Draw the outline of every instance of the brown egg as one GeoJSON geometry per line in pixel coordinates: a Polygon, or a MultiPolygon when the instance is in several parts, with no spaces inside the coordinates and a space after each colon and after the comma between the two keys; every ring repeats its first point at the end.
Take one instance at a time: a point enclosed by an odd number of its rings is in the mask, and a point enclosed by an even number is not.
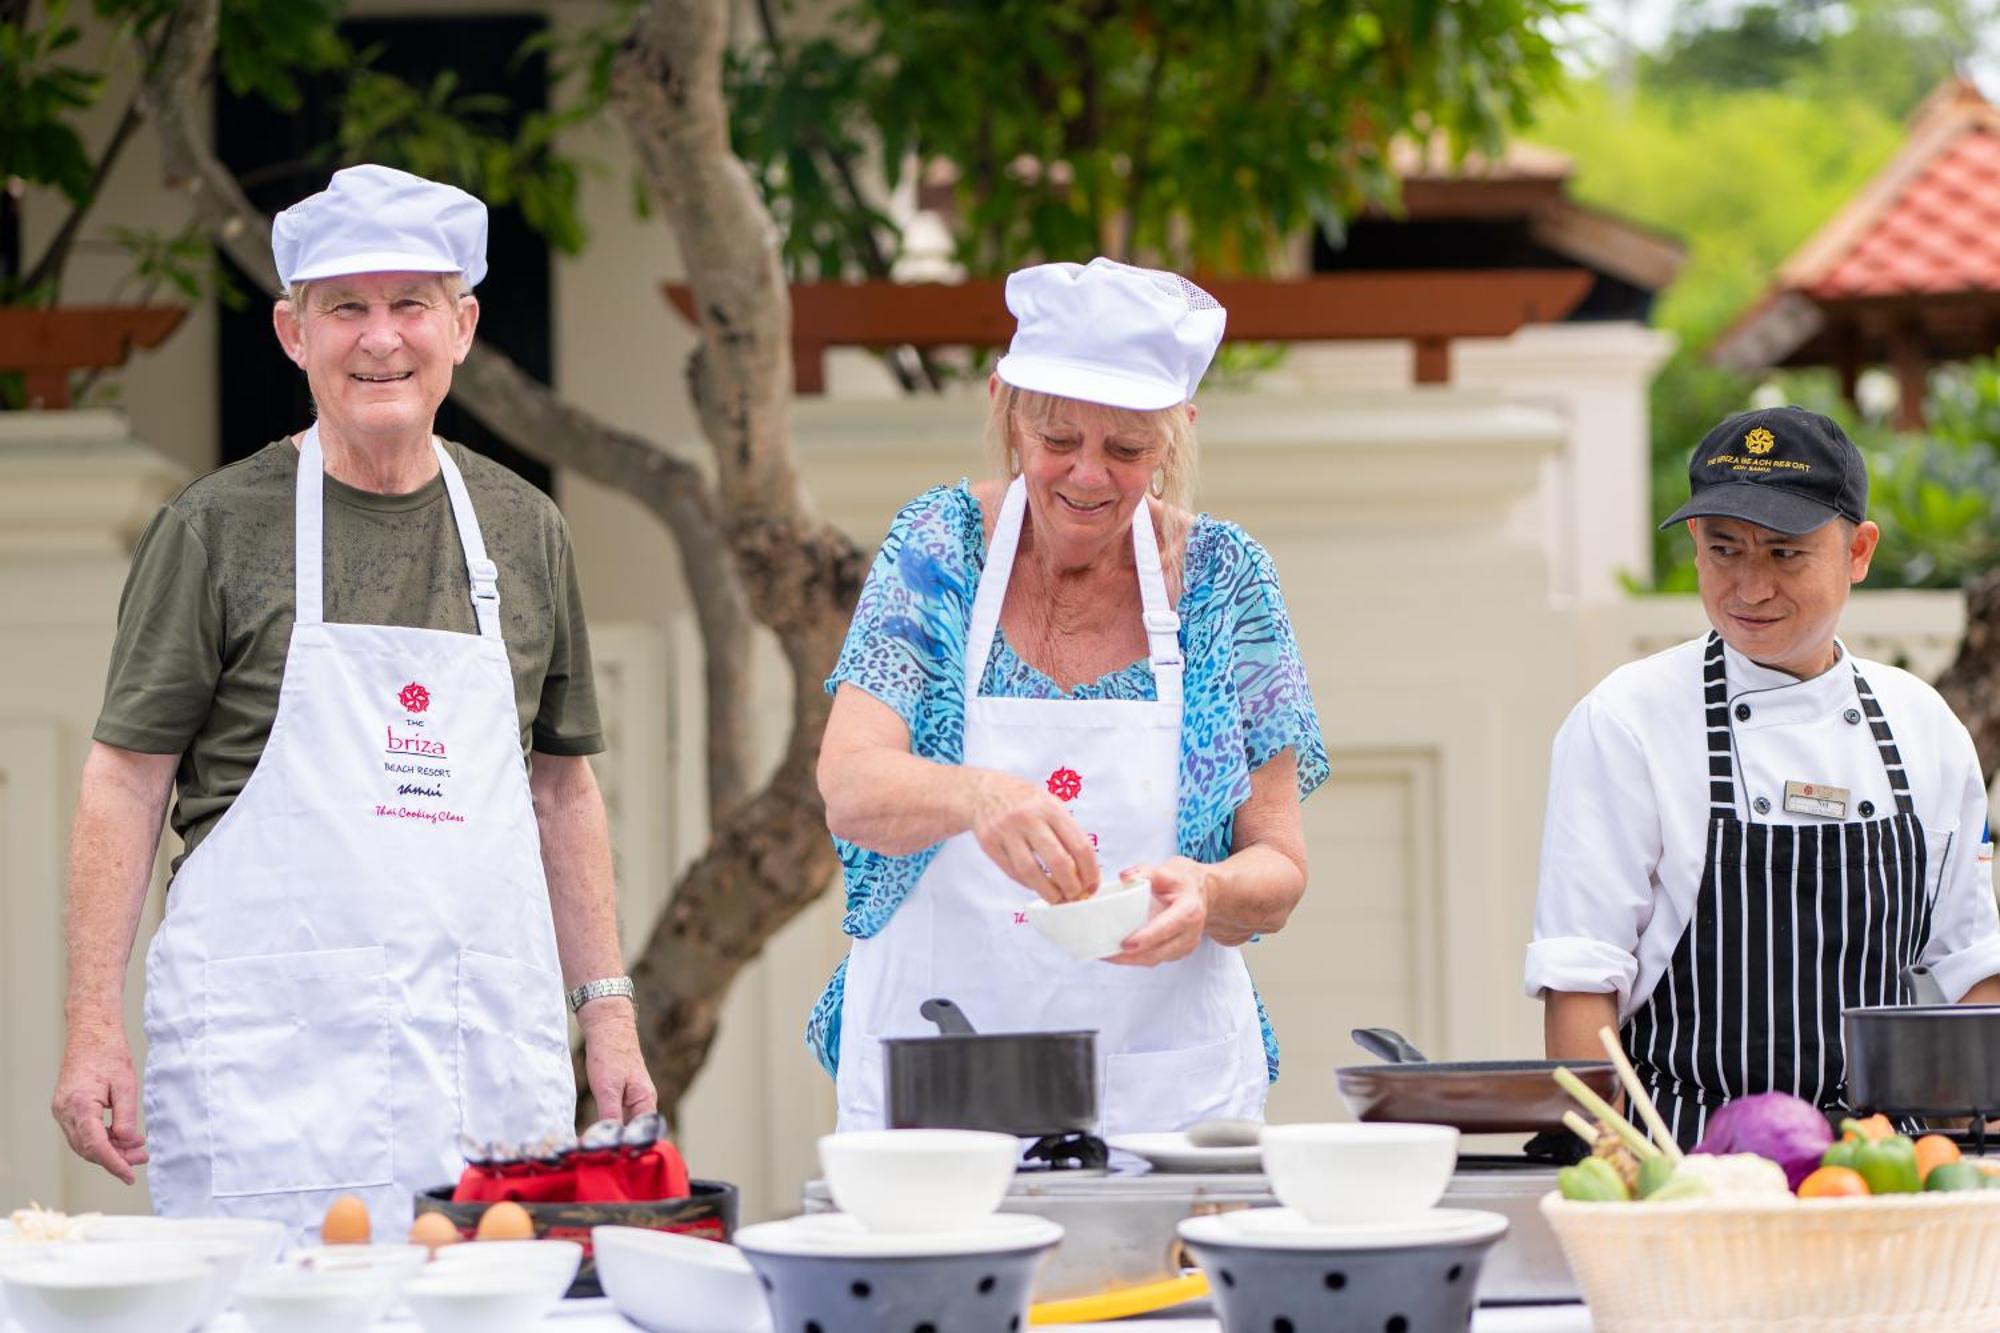
{"type": "Polygon", "coordinates": [[[416,1215],[409,1234],[409,1243],[425,1245],[434,1254],[439,1248],[459,1242],[462,1238],[456,1226],[444,1214],[433,1212],[416,1215]]]}
{"type": "Polygon", "coordinates": [[[531,1240],[534,1235],[533,1222],[526,1209],[516,1202],[502,1201],[493,1204],[484,1212],[477,1227],[476,1240],[487,1241],[531,1240]]]}
{"type": "Polygon", "coordinates": [[[331,1204],[324,1217],[321,1230],[322,1242],[327,1245],[368,1244],[371,1239],[371,1219],[363,1202],[354,1195],[342,1195],[331,1204]]]}

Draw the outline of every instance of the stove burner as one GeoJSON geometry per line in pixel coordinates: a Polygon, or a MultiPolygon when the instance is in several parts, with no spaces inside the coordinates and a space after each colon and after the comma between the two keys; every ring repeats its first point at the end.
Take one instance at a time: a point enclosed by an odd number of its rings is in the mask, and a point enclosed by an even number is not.
{"type": "Polygon", "coordinates": [[[1045,1169],[1059,1171],[1104,1170],[1108,1163],[1108,1148],[1103,1140],[1091,1134],[1080,1132],[1069,1132],[1041,1136],[1024,1153],[1025,1163],[1041,1163],[1045,1169]]]}

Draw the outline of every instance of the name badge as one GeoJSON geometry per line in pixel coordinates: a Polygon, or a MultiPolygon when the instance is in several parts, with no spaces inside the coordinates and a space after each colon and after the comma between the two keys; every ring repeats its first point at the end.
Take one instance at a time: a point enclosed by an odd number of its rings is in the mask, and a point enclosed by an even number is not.
{"type": "Polygon", "coordinates": [[[1789,813],[1811,815],[1839,819],[1846,816],[1850,793],[1848,789],[1825,784],[1788,781],[1785,785],[1784,808],[1789,813]]]}

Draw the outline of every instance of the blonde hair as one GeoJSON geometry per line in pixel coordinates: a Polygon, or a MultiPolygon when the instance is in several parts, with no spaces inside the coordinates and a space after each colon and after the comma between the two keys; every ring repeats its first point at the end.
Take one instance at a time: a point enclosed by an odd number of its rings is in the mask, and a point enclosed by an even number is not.
{"type": "Polygon", "coordinates": [[[1159,526],[1163,564],[1170,587],[1179,592],[1182,559],[1193,516],[1190,512],[1197,469],[1196,427],[1185,404],[1163,409],[1143,410],[1114,407],[1012,386],[1002,381],[990,397],[983,436],[990,467],[999,475],[1010,479],[1021,472],[1016,425],[1039,430],[1073,418],[1079,412],[1096,415],[1114,432],[1161,439],[1163,445],[1150,493],[1161,502],[1162,520],[1159,526]]]}

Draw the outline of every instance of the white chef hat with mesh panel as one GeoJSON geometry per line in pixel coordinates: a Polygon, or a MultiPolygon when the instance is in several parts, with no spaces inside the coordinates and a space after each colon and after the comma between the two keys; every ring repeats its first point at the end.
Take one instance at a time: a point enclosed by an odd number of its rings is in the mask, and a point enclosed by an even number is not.
{"type": "Polygon", "coordinates": [[[1019,270],[1006,279],[1006,303],[1018,322],[1009,350],[995,368],[1001,380],[1016,387],[1122,408],[1154,411],[1190,401],[1223,335],[1226,312],[1214,298],[1193,283],[1173,273],[1128,265],[1099,257],[1086,264],[1050,263],[1019,270]]]}

